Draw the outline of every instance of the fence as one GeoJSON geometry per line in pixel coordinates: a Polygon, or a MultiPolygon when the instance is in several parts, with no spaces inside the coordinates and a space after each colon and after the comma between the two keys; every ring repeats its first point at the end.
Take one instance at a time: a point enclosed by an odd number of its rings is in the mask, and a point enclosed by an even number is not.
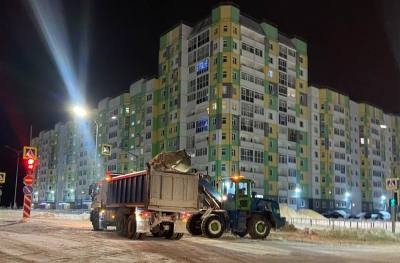
{"type": "MultiPolygon", "coordinates": [[[[334,229],[353,229],[355,230],[360,229],[369,230],[373,229],[378,230],[392,231],[392,221],[367,220],[339,219],[319,219],[297,218],[287,218],[288,222],[289,222],[297,227],[327,228],[334,229]]],[[[396,222],[396,233],[400,233],[400,222],[396,222]]]]}

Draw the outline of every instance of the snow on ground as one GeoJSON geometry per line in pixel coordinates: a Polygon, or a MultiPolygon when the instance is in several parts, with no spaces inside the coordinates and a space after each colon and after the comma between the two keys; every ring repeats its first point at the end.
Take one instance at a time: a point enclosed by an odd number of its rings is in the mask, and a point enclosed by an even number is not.
{"type": "MultiPolygon", "coordinates": [[[[33,209],[31,212],[31,218],[55,218],[59,219],[80,220],[89,220],[90,216],[89,212],[85,210],[80,210],[82,211],[77,210],[72,213],[64,210],[42,210],[33,209]]],[[[14,222],[22,219],[22,209],[13,210],[15,209],[0,209],[0,221],[10,221],[14,222]]]]}
{"type": "Polygon", "coordinates": [[[283,217],[290,218],[298,218],[317,219],[326,219],[326,218],[317,212],[313,210],[309,209],[300,209],[297,211],[294,209],[287,206],[289,205],[285,204],[279,204],[280,208],[280,212],[283,217]]]}
{"type": "Polygon", "coordinates": [[[246,238],[241,239],[228,235],[220,239],[212,240],[200,237],[185,237],[181,240],[175,241],[149,237],[142,241],[130,240],[120,237],[114,231],[104,231],[98,232],[92,231],[89,220],[85,220],[76,215],[66,216],[51,216],[51,211],[44,213],[40,211],[27,222],[21,224],[19,220],[21,215],[20,211],[10,211],[0,210],[0,259],[1,263],[16,262],[197,262],[312,262],[324,262],[328,263],[347,262],[398,262],[398,246],[376,245],[372,246],[348,245],[343,246],[333,244],[296,242],[271,238],[264,240],[253,240],[246,238]],[[1,225],[5,221],[14,223],[1,225]]]}

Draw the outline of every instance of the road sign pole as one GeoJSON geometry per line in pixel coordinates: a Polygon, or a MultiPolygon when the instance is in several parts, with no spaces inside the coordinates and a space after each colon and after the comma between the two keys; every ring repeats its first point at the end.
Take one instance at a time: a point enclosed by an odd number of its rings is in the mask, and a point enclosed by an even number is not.
{"type": "Polygon", "coordinates": [[[23,213],[23,219],[25,219],[25,220],[29,218],[30,218],[30,214],[32,198],[32,195],[24,195],[23,213]]]}
{"type": "Polygon", "coordinates": [[[392,227],[392,233],[395,233],[396,223],[396,206],[392,207],[391,206],[391,211],[392,227]]]}

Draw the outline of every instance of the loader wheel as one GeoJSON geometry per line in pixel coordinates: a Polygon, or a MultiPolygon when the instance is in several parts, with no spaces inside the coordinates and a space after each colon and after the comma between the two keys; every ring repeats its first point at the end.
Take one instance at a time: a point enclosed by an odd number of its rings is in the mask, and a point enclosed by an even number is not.
{"type": "Polygon", "coordinates": [[[197,214],[193,214],[188,220],[186,227],[189,233],[194,236],[202,235],[201,224],[201,218],[202,214],[198,213],[197,214]]]}
{"type": "Polygon", "coordinates": [[[209,238],[217,238],[221,237],[225,230],[225,225],[220,216],[212,214],[203,219],[203,220],[201,224],[201,228],[203,235],[207,236],[209,238]]]}
{"type": "Polygon", "coordinates": [[[96,210],[91,211],[91,215],[90,217],[93,228],[94,231],[98,231],[102,230],[100,228],[99,216],[99,212],[96,208],[96,210]]]}
{"type": "Polygon", "coordinates": [[[135,215],[130,215],[127,222],[127,233],[126,237],[127,237],[130,239],[139,240],[144,238],[145,237],[145,233],[140,233],[136,232],[137,227],[136,223],[136,219],[135,215]]]}
{"type": "Polygon", "coordinates": [[[264,239],[269,235],[271,227],[270,223],[266,220],[266,218],[259,215],[254,215],[250,220],[248,223],[248,231],[252,239],[264,239]]]}

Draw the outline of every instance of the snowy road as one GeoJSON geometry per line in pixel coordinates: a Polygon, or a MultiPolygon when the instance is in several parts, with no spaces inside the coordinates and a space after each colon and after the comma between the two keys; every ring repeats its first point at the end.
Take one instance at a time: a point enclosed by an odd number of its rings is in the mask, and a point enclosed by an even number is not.
{"type": "Polygon", "coordinates": [[[17,223],[9,218],[0,216],[0,262],[138,262],[336,262],[400,262],[399,246],[376,245],[372,246],[360,245],[332,245],[294,242],[275,240],[256,241],[248,239],[239,239],[231,237],[216,240],[194,237],[186,237],[178,241],[173,241],[149,237],[142,241],[134,241],[119,237],[113,231],[93,232],[88,220],[59,218],[46,215],[35,216],[27,223],[17,223]]]}

